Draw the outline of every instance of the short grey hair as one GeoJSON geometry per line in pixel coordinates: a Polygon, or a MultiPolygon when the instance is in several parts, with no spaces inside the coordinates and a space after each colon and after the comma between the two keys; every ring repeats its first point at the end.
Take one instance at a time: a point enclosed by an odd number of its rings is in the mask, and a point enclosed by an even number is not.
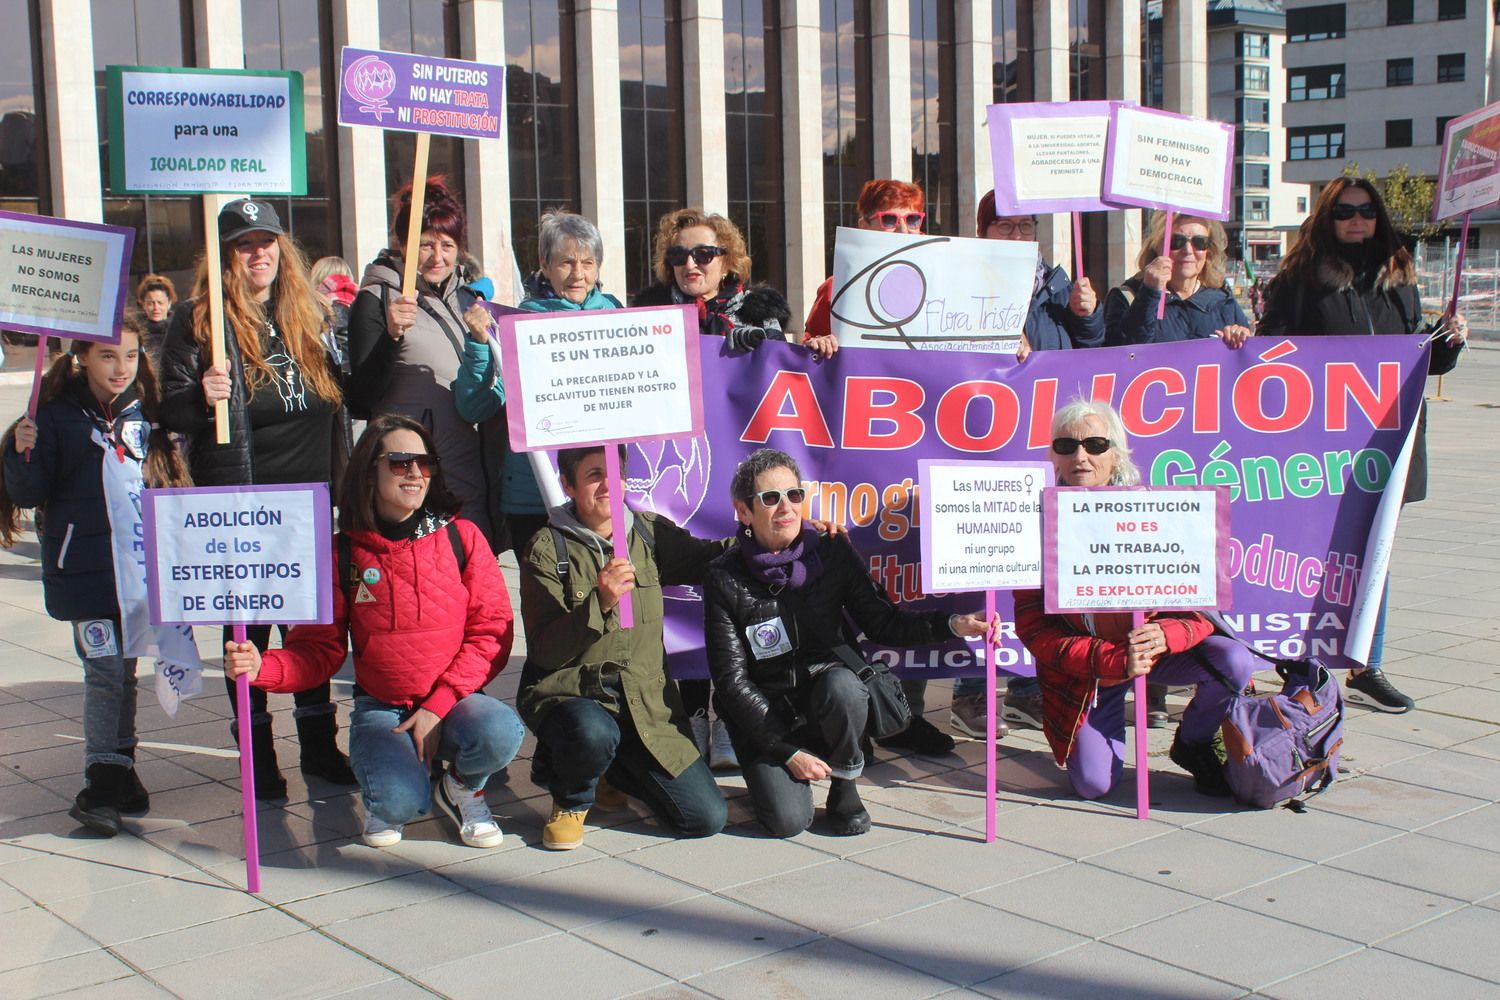
{"type": "Polygon", "coordinates": [[[792,472],[801,482],[801,472],[796,460],[785,452],[771,448],[760,448],[753,452],[740,463],[736,470],[731,483],[731,499],[747,503],[756,493],[755,484],[761,474],[779,468],[784,468],[792,472]]]}
{"type": "Polygon", "coordinates": [[[1116,410],[1106,402],[1076,398],[1055,413],[1052,422],[1052,433],[1054,438],[1064,436],[1068,430],[1080,424],[1089,417],[1095,417],[1105,425],[1107,437],[1115,454],[1115,462],[1109,485],[1133,486],[1141,483],[1141,474],[1131,458],[1131,454],[1123,423],[1116,410]]]}
{"type": "Polygon", "coordinates": [[[580,215],[555,211],[544,214],[540,220],[538,234],[539,257],[543,267],[548,266],[556,256],[564,252],[567,243],[572,240],[587,247],[597,263],[602,266],[604,259],[604,249],[602,237],[599,230],[592,222],[580,215]]]}

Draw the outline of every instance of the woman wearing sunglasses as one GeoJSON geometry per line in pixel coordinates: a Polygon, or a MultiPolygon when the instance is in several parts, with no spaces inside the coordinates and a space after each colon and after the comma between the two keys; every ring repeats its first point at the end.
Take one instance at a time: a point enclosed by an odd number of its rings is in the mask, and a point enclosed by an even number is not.
{"type": "MultiPolygon", "coordinates": [[[[1257,332],[1262,336],[1408,334],[1423,332],[1433,336],[1428,365],[1429,374],[1442,375],[1455,367],[1466,340],[1468,324],[1460,314],[1445,314],[1436,323],[1424,325],[1413,259],[1392,224],[1377,188],[1365,179],[1340,176],[1326,185],[1266,293],[1266,309],[1257,332]]],[[[1351,671],[1347,681],[1348,700],[1387,712],[1402,713],[1414,708],[1414,701],[1394,687],[1379,669],[1382,658],[1386,602],[1383,595],[1371,646],[1367,670],[1351,671]]],[[[1427,473],[1425,405],[1418,413],[1418,427],[1402,502],[1414,502],[1425,498],[1427,473]]]]}
{"type": "MultiPolygon", "coordinates": [[[[1171,747],[1170,758],[1192,776],[1198,793],[1217,797],[1230,794],[1214,744],[1234,695],[1248,683],[1256,667],[1254,655],[1239,641],[1221,633],[1218,622],[1194,612],[1153,612],[1142,626],[1132,627],[1130,613],[1046,614],[1039,589],[1015,594],[1016,633],[1033,655],[1043,693],[1043,731],[1059,765],[1065,766],[1073,790],[1086,800],[1105,796],[1118,781],[1123,771],[1126,694],[1134,677],[1146,675],[1163,684],[1197,686],[1171,747]],[[1235,688],[1213,677],[1198,660],[1204,656],[1235,688]]],[[[1077,487],[1128,486],[1140,483],[1118,414],[1106,402],[1075,400],[1054,415],[1050,455],[1058,485],[1077,487]]]]}
{"type": "Polygon", "coordinates": [[[864,560],[844,536],[827,536],[803,522],[800,507],[805,498],[800,471],[791,455],[763,447],[740,463],[730,487],[740,530],[739,544],[710,563],[705,580],[706,646],[719,714],[727,719],[757,819],[773,837],[791,837],[811,826],[814,814],[810,782],[831,778],[826,810],[833,834],[855,835],[867,832],[871,823],[854,783],[865,765],[861,745],[867,722],[867,693],[861,678],[840,658],[838,646],[858,649],[846,616],[875,643],[910,647],[983,634],[987,626],[982,616],[899,610],[872,581],[864,560]]]}
{"type": "Polygon", "coordinates": [[[513,640],[512,614],[504,578],[485,538],[474,523],[458,518],[459,501],[447,489],[432,436],[423,425],[405,416],[383,415],[371,421],[354,448],[341,488],[333,622],[294,627],[282,648],[262,653],[251,643],[225,643],[225,674],[233,678],[245,673],[258,689],[289,692],[330,679],[340,668],[353,641],[355,685],[349,752],[365,805],[364,841],[375,848],[400,843],[403,825],[437,805],[453,822],[463,843],[482,848],[498,846],[503,836],[484,798],[485,782],[514,758],[525,733],[514,709],[480,692],[506,662],[513,640]]]}
{"type": "Polygon", "coordinates": [[[1156,212],[1138,258],[1139,272],[1109,292],[1104,306],[1105,345],[1160,343],[1217,337],[1236,349],[1251,335],[1250,322],[1224,282],[1227,237],[1220,222],[1189,215],[1173,215],[1173,231],[1164,248],[1163,237],[1166,213],[1156,212]],[[1158,320],[1159,300],[1164,294],[1167,300],[1163,316],[1158,320]]]}

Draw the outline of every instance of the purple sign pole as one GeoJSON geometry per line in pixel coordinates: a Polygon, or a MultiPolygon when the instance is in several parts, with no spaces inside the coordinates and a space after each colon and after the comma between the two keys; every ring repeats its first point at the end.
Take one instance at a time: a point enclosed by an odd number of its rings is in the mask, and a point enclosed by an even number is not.
{"type": "MultiPolygon", "coordinates": [[[[1134,739],[1137,816],[1138,820],[1148,819],[1150,815],[1148,754],[1149,746],[1147,676],[1141,675],[1135,678],[1133,684],[1134,721],[1135,729],[1134,739]]],[[[1141,627],[1145,622],[1145,612],[1137,611],[1132,613],[1132,629],[1141,627]]]]}
{"type": "MultiPolygon", "coordinates": [[[[260,892],[260,864],[258,838],[258,818],[254,791],[255,787],[251,724],[251,712],[248,675],[241,674],[236,680],[237,725],[242,796],[243,838],[245,857],[247,891],[252,894],[260,892]]],[[[233,639],[237,644],[247,642],[247,631],[245,624],[234,624],[233,639]]]]}
{"type": "MultiPolygon", "coordinates": [[[[26,413],[28,420],[35,421],[46,362],[48,343],[49,338],[44,335],[38,337],[36,348],[36,355],[34,367],[34,376],[26,413]]],[[[26,463],[31,461],[31,449],[27,448],[25,452],[26,463]]]]}
{"type": "MultiPolygon", "coordinates": [[[[997,746],[997,673],[995,647],[988,636],[985,640],[986,678],[986,808],[985,841],[990,844],[997,838],[997,770],[995,757],[997,746]]],[[[999,623],[996,613],[996,591],[986,589],[985,618],[992,629],[999,623]]]]}

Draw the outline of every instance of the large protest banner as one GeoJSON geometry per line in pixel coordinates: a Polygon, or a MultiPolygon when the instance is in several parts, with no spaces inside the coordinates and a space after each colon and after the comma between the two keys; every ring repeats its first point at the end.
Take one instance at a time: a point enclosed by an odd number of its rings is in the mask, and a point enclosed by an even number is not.
{"type": "MultiPolygon", "coordinates": [[[[959,607],[955,601],[932,604],[921,587],[917,461],[922,458],[1045,460],[1052,412],[1078,395],[1109,399],[1120,409],[1143,480],[1150,485],[1227,485],[1233,506],[1229,569],[1234,589],[1230,620],[1257,648],[1286,658],[1316,654],[1348,667],[1343,644],[1357,600],[1373,584],[1363,572],[1377,502],[1389,487],[1398,497],[1405,474],[1392,468],[1416,416],[1426,376],[1427,348],[1415,336],[1255,340],[1237,352],[1216,341],[1176,343],[1169,349],[1114,348],[1033,354],[1023,365],[996,356],[953,352],[842,351],[822,363],[787,345],[768,342],[751,355],[705,354],[704,378],[705,436],[633,446],[627,477],[634,507],[661,511],[703,537],[727,537],[734,529],[728,485],[737,461],[762,444],[789,451],[802,465],[809,516],[848,521],[852,539],[894,601],[921,607],[959,607]]],[[[679,589],[670,602],[669,645],[678,676],[702,676],[702,614],[693,594],[679,589]]],[[[955,641],[942,648],[882,651],[884,660],[912,677],[936,677],[979,672],[972,646],[955,641]]],[[[997,656],[1000,667],[1015,674],[1033,673],[1025,650],[1009,637],[997,656]]],[[[1008,622],[1014,610],[1003,594],[999,611],[1008,622]]]]}

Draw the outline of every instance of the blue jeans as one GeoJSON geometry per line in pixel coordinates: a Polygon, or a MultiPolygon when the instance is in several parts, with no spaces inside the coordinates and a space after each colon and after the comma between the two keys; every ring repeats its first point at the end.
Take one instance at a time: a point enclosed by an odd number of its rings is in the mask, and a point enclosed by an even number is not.
{"type": "MultiPolygon", "coordinates": [[[[355,699],[350,728],[350,763],[359,782],[367,811],[397,827],[430,810],[432,803],[431,767],[418,759],[411,734],[393,732],[413,711],[360,694],[355,699]]],[[[473,694],[457,702],[442,721],[437,759],[449,762],[453,773],[465,788],[481,790],[491,775],[512,761],[524,738],[524,729],[516,712],[504,703],[483,694],[473,694]]]]}
{"type": "Polygon", "coordinates": [[[557,807],[569,811],[591,808],[600,776],[622,791],[643,801],[658,819],[682,837],[706,837],[720,832],[727,821],[727,807],[706,762],[700,757],[676,777],[669,775],[655,760],[627,720],[619,720],[592,698],[574,697],[552,709],[538,727],[538,777],[545,779],[557,807]]]}
{"type": "Polygon", "coordinates": [[[1382,595],[1372,636],[1370,648],[1367,660],[1367,666],[1370,671],[1379,671],[1383,660],[1383,648],[1388,604],[1389,588],[1389,573],[1383,585],[1382,595]]]}
{"type": "MultiPolygon", "coordinates": [[[[72,623],[74,646],[84,668],[84,708],[83,719],[85,766],[98,763],[133,766],[137,739],[135,729],[137,687],[135,658],[125,658],[118,653],[123,641],[118,621],[108,623],[113,630],[115,654],[88,658],[79,636],[79,622],[72,623]]],[[[91,627],[99,628],[99,622],[92,622],[91,627]]]]}

